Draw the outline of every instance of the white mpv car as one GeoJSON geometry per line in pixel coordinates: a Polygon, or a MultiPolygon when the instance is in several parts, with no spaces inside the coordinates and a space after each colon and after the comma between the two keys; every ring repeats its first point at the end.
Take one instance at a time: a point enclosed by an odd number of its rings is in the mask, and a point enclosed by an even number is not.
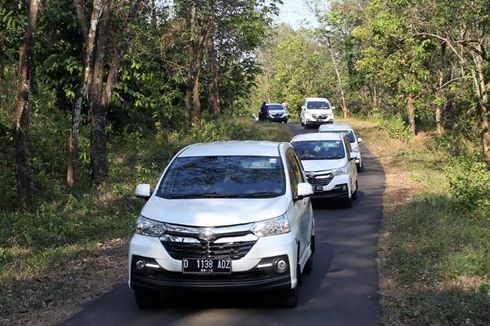
{"type": "Polygon", "coordinates": [[[338,133],[345,134],[349,140],[351,147],[352,151],[356,156],[356,163],[358,172],[362,171],[364,167],[362,159],[361,151],[360,150],[359,143],[362,143],[362,138],[357,138],[357,137],[352,127],[349,124],[343,123],[341,124],[327,124],[319,126],[319,132],[332,133],[338,133]]]}
{"type": "Polygon", "coordinates": [[[334,122],[334,112],[333,114],[334,107],[332,107],[329,101],[325,98],[307,97],[301,107],[300,118],[301,125],[307,128],[314,126],[318,126],[322,124],[334,122]]]}
{"type": "Polygon", "coordinates": [[[148,184],[139,184],[134,195],[148,199],[137,219],[135,233],[131,240],[129,248],[129,287],[134,290],[136,302],[142,308],[155,306],[159,303],[160,293],[170,289],[239,291],[244,290],[271,290],[283,292],[284,306],[293,307],[297,305],[299,281],[303,272],[310,272],[312,268],[314,247],[314,218],[309,196],[313,194],[312,186],[308,183],[300,162],[290,144],[284,143],[249,141],[231,141],[189,145],[177,153],[168,165],[153,191],[148,184]]]}
{"type": "Polygon", "coordinates": [[[349,142],[346,135],[335,133],[310,133],[296,136],[292,139],[291,143],[300,159],[308,177],[309,182],[313,185],[315,194],[312,198],[330,198],[338,200],[346,207],[352,207],[352,200],[356,199],[358,190],[357,171],[355,163],[356,156],[351,150],[349,142]]]}

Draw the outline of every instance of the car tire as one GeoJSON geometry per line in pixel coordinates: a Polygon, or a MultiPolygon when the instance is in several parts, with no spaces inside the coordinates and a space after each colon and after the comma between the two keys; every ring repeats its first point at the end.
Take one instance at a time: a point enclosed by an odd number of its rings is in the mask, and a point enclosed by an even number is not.
{"type": "Polygon", "coordinates": [[[342,207],[345,208],[350,208],[352,207],[352,203],[353,199],[352,197],[347,197],[343,199],[342,203],[342,207]]]}
{"type": "Polygon", "coordinates": [[[298,304],[299,291],[298,287],[300,286],[296,284],[296,287],[292,289],[287,290],[281,295],[283,295],[282,300],[282,306],[286,308],[296,308],[298,304]]]}
{"type": "Polygon", "coordinates": [[[311,247],[311,254],[305,265],[304,269],[303,270],[304,274],[309,274],[313,271],[314,261],[315,242],[315,238],[313,235],[311,238],[310,249],[311,247]]]}
{"type": "Polygon", "coordinates": [[[357,172],[363,172],[364,168],[365,167],[361,164],[357,165],[356,164],[357,172]]]}
{"type": "Polygon", "coordinates": [[[357,199],[358,187],[358,183],[356,180],[356,189],[354,193],[353,193],[351,197],[353,199],[351,200],[355,200],[357,199]]]}
{"type": "Polygon", "coordinates": [[[160,293],[155,291],[152,291],[135,289],[134,292],[135,301],[140,309],[149,309],[154,308],[158,306],[160,302],[160,293]]]}
{"type": "Polygon", "coordinates": [[[297,307],[298,303],[299,293],[299,287],[301,283],[301,272],[300,265],[296,263],[297,267],[297,274],[296,272],[297,281],[296,286],[292,289],[288,289],[284,291],[285,292],[281,294],[282,296],[282,306],[288,308],[293,308],[297,307]]]}

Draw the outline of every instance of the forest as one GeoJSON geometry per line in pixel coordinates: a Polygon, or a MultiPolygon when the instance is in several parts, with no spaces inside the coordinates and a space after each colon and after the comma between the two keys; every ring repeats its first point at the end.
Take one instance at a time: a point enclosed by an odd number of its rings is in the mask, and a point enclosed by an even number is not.
{"type": "MultiPolygon", "coordinates": [[[[264,139],[289,141],[289,133],[272,126],[257,127],[253,119],[263,101],[287,102],[291,117],[297,118],[301,101],[307,96],[327,97],[337,107],[336,116],[376,122],[393,138],[405,144],[423,136],[429,150],[438,158],[435,168],[444,174],[451,203],[450,212],[479,222],[478,231],[488,230],[490,211],[490,2],[485,0],[305,0],[310,13],[320,23],[296,29],[276,22],[282,0],[0,0],[0,195],[0,259],[1,283],[14,279],[16,274],[28,275],[46,270],[57,259],[68,260],[86,253],[96,241],[128,236],[140,203],[131,196],[135,185],[142,180],[154,182],[174,153],[188,143],[230,139],[264,139]]],[[[476,274],[488,281],[482,283],[488,294],[490,244],[481,240],[478,249],[481,263],[476,274]]]]}

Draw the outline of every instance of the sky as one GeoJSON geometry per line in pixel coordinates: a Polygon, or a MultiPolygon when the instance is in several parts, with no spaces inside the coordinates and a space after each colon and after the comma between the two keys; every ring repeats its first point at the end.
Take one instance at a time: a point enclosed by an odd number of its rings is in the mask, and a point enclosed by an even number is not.
{"type": "Polygon", "coordinates": [[[278,23],[286,23],[292,26],[296,30],[303,26],[308,27],[312,27],[317,26],[318,23],[312,12],[308,8],[304,0],[283,0],[283,5],[279,6],[280,10],[279,17],[277,17],[275,21],[278,23]]]}

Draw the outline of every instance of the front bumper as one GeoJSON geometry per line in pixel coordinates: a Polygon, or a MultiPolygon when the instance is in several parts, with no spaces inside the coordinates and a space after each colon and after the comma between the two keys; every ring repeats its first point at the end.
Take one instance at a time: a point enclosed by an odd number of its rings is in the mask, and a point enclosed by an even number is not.
{"type": "MultiPolygon", "coordinates": [[[[171,290],[210,290],[217,291],[238,290],[242,291],[257,290],[266,290],[287,289],[291,289],[291,282],[290,273],[278,274],[270,270],[261,270],[256,268],[248,272],[239,272],[228,274],[204,275],[188,274],[184,274],[180,272],[173,272],[167,271],[162,268],[154,270],[137,271],[132,262],[131,269],[130,288],[136,289],[156,291],[171,290]]],[[[135,255],[133,261],[142,258],[135,255]]]]}
{"type": "Polygon", "coordinates": [[[277,116],[271,117],[272,116],[267,117],[267,120],[273,122],[287,122],[288,118],[287,114],[286,116],[275,117],[277,116]]]}
{"type": "Polygon", "coordinates": [[[335,186],[330,190],[322,191],[315,191],[314,196],[313,194],[312,198],[320,198],[335,199],[350,198],[349,194],[348,185],[346,184],[339,184],[335,186]]]}
{"type": "Polygon", "coordinates": [[[261,267],[263,261],[275,257],[285,257],[289,265],[297,260],[297,244],[291,232],[286,234],[262,238],[258,238],[255,244],[243,258],[232,260],[232,272],[228,274],[186,274],[182,272],[182,261],[171,257],[158,238],[154,238],[135,234],[130,243],[129,258],[129,277],[128,284],[130,288],[158,291],[163,291],[167,289],[200,290],[264,290],[293,288],[297,285],[296,276],[296,268],[289,267],[288,271],[282,274],[274,272],[273,267],[261,267]],[[136,270],[135,263],[140,258],[151,261],[152,268],[141,270],[136,270]]]}
{"type": "Polygon", "coordinates": [[[351,186],[351,180],[350,176],[346,174],[342,174],[328,178],[323,182],[319,181],[320,180],[314,178],[310,178],[309,181],[312,185],[314,190],[313,198],[330,198],[334,199],[339,198],[349,198],[351,193],[350,184],[351,186]]]}
{"type": "Polygon", "coordinates": [[[306,120],[306,124],[309,125],[318,125],[325,124],[334,123],[334,118],[332,117],[328,117],[330,118],[323,119],[307,118],[306,120]]]}

